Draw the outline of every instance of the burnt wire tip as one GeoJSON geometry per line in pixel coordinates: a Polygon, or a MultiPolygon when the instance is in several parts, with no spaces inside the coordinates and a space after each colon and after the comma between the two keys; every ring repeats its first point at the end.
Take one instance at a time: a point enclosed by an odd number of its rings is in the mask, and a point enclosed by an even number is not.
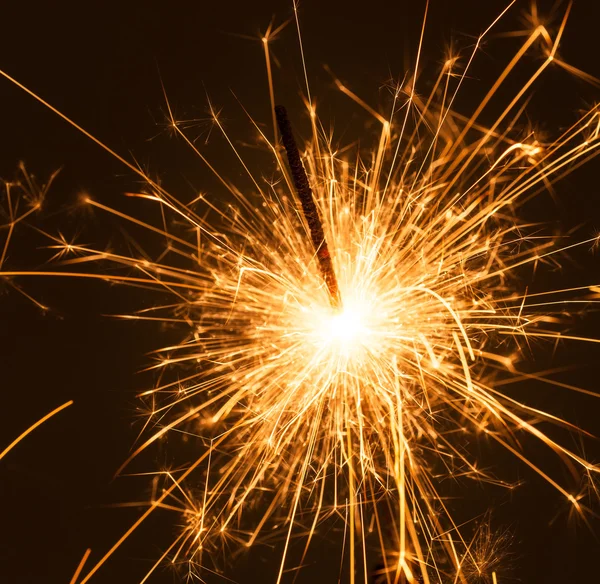
{"type": "Polygon", "coordinates": [[[312,191],[301,159],[299,150],[294,138],[286,107],[278,105],[275,109],[277,124],[286,153],[289,167],[296,192],[301,203],[303,212],[309,227],[310,235],[316,254],[321,274],[329,291],[331,306],[337,310],[341,309],[342,303],[338,284],[331,257],[325,237],[321,220],[314,200],[312,191]]]}

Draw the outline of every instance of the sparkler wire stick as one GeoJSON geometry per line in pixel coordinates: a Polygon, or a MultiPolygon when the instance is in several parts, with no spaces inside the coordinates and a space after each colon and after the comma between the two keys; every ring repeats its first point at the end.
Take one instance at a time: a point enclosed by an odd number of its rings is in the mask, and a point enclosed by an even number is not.
{"type": "Polygon", "coordinates": [[[314,201],[313,194],[300,155],[285,106],[277,105],[274,110],[278,126],[286,153],[294,185],[302,206],[303,212],[308,224],[312,242],[314,246],[318,261],[320,270],[329,292],[332,309],[341,310],[342,302],[336,276],[318,210],[314,201]]]}

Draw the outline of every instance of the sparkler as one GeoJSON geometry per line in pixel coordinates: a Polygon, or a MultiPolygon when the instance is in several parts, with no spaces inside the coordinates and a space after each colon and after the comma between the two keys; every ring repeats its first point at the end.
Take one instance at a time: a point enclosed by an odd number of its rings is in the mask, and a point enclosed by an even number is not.
{"type": "MultiPolygon", "coordinates": [[[[5,277],[32,275],[90,277],[153,288],[166,295],[165,304],[122,317],[174,322],[190,333],[179,345],[163,348],[154,367],[163,372],[160,384],[142,395],[149,405],[148,427],[157,427],[134,452],[132,458],[167,434],[181,429],[198,437],[199,455],[182,470],[162,471],[147,511],[78,582],[88,583],[117,548],[157,509],[176,510],[185,520],[184,527],[144,580],[164,561],[186,566],[201,578],[219,548],[244,547],[281,538],[281,558],[276,582],[283,582],[289,569],[303,564],[311,543],[326,523],[339,519],[344,525],[342,560],[348,582],[367,582],[373,548],[381,558],[383,582],[466,583],[487,563],[457,525],[445,500],[441,479],[463,477],[504,484],[479,468],[464,444],[469,437],[483,435],[503,446],[552,485],[581,514],[583,503],[526,456],[517,437],[522,434],[536,438],[569,464],[591,474],[599,469],[537,428],[542,420],[577,429],[504,393],[506,383],[529,376],[518,368],[525,355],[521,345],[540,339],[591,341],[561,334],[552,304],[569,302],[576,291],[564,290],[528,295],[518,292],[518,270],[555,260],[570,247],[594,244],[594,239],[562,247],[552,238],[527,237],[513,210],[599,152],[600,110],[594,106],[553,142],[541,143],[532,132],[515,139],[527,96],[537,78],[551,65],[575,70],[556,57],[568,11],[554,36],[538,22],[470,117],[462,116],[453,107],[482,41],[500,17],[483,34],[460,70],[458,54],[447,59],[428,97],[417,94],[417,75],[396,87],[388,116],[377,113],[337,79],[336,86],[381,123],[375,149],[338,146],[323,133],[309,92],[307,102],[313,135],[298,150],[284,109],[274,108],[292,177],[277,146],[253,120],[260,142],[270,151],[280,179],[267,184],[254,177],[213,110],[213,123],[226,139],[252,182],[252,193],[237,187],[210,163],[169,112],[171,126],[217,177],[236,204],[219,207],[209,195],[184,204],[135,166],[115,155],[146,181],[146,190],[132,195],[159,205],[164,223],[149,225],[89,198],[86,203],[167,238],[166,251],[157,259],[91,248],[53,236],[53,246],[65,268],[51,272],[2,272],[5,277]],[[482,113],[530,49],[535,47],[546,57],[488,128],[481,121],[482,113]],[[187,224],[184,235],[171,228],[168,218],[187,224]],[[78,265],[98,265],[97,271],[76,271],[78,265]]],[[[264,43],[269,79],[271,75],[267,34],[264,43]]],[[[18,219],[10,212],[10,231],[18,219]]],[[[542,373],[534,378],[553,384],[542,373]]]]}
{"type": "Polygon", "coordinates": [[[295,187],[301,202],[304,215],[310,231],[312,242],[315,248],[321,272],[329,290],[331,304],[334,309],[341,308],[341,302],[338,285],[324,233],[322,224],[302,162],[300,155],[285,108],[281,106],[275,106],[275,112],[278,125],[286,151],[295,187]]]}

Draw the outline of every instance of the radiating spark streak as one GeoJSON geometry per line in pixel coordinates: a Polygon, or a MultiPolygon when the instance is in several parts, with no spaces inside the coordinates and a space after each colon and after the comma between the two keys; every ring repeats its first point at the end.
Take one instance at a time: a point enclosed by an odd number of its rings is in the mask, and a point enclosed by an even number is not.
{"type": "Polygon", "coordinates": [[[76,584],[79,576],[88,558],[91,553],[91,548],[87,548],[85,552],[77,567],[75,572],[70,582],[70,584],[76,584]]]}
{"type": "MultiPolygon", "coordinates": [[[[0,276],[7,277],[37,277],[41,276],[56,277],[85,278],[124,283],[144,284],[148,284],[148,278],[143,278],[111,275],[105,274],[97,274],[81,272],[34,271],[2,271],[0,276]]],[[[177,282],[165,282],[159,281],[161,286],[166,285],[176,288],[197,289],[199,292],[202,288],[187,283],[177,282]]]]}
{"type": "MultiPolygon", "coordinates": [[[[179,482],[176,482],[164,491],[160,497],[156,501],[152,503],[151,507],[134,522],[109,550],[94,566],[79,583],[84,584],[89,581],[92,577],[106,562],[113,554],[128,538],[172,493],[175,489],[179,487],[179,483],[184,481],[211,453],[207,452],[196,460],[188,469],[183,472],[179,478],[179,482]]],[[[216,447],[225,439],[225,435],[214,442],[216,447]]]]}
{"type": "MultiPolygon", "coordinates": [[[[436,145],[438,140],[439,134],[450,112],[456,98],[475,58],[483,40],[512,7],[518,0],[512,0],[498,16],[491,23],[478,38],[472,50],[464,71],[460,77],[451,99],[443,112],[443,116],[440,116],[440,122],[432,140],[432,145],[426,154],[429,155],[434,145],[436,145]]],[[[456,145],[460,144],[467,132],[463,130],[455,142],[456,145]]],[[[478,118],[477,110],[470,118],[468,123],[472,123],[478,118]]],[[[394,157],[393,162],[395,162],[400,144],[398,144],[394,157]]],[[[452,150],[447,155],[452,156],[452,150]]],[[[486,131],[492,132],[487,129],[486,131]]]]}
{"type": "Polygon", "coordinates": [[[275,114],[275,94],[274,87],[271,64],[271,59],[269,47],[269,43],[286,27],[289,22],[288,20],[274,30],[272,30],[272,22],[261,40],[263,45],[268,87],[269,91],[269,97],[272,117],[273,139],[273,143],[277,144],[277,124],[275,114]]]}
{"type": "MultiPolygon", "coordinates": [[[[415,91],[419,65],[422,51],[427,18],[427,16],[429,9],[429,0],[426,0],[424,14],[421,29],[418,47],[415,68],[413,75],[413,80],[409,97],[405,109],[405,113],[400,132],[396,152],[398,152],[398,147],[402,142],[407,125],[411,108],[414,102],[415,91]]],[[[397,156],[394,156],[388,178],[384,187],[384,196],[387,191],[387,187],[389,186],[389,177],[392,176],[393,166],[397,156]]]]}
{"type": "Polygon", "coordinates": [[[44,99],[1,69],[0,74],[2,76],[39,102],[45,107],[54,113],[105,151],[124,165],[150,185],[161,191],[163,190],[156,184],[144,173],[137,167],[122,157],[112,149],[88,131],[57,109],[44,99]]]}
{"type": "Polygon", "coordinates": [[[94,200],[89,198],[84,201],[90,205],[98,208],[104,211],[127,220],[128,221],[137,225],[144,227],[144,228],[169,238],[169,239],[186,247],[193,249],[195,249],[195,245],[189,242],[171,235],[162,229],[155,227],[133,217],[127,215],[94,200]]]}
{"type": "MultiPolygon", "coordinates": [[[[29,210],[10,222],[9,227],[4,246],[0,255],[0,268],[2,268],[5,260],[12,234],[16,225],[24,220],[33,213],[39,209],[36,207],[34,207],[29,210]]],[[[8,199],[10,205],[10,195],[8,199]]]]}
{"type": "MultiPolygon", "coordinates": [[[[445,497],[443,479],[467,478],[513,488],[477,463],[468,445],[476,436],[488,436],[543,478],[583,514],[587,508],[526,452],[526,436],[548,447],[573,474],[597,474],[600,469],[537,428],[544,421],[585,436],[586,430],[502,391],[508,384],[530,379],[598,397],[595,392],[547,379],[560,369],[522,374],[520,364],[538,340],[600,342],[559,331],[563,306],[584,313],[586,303],[597,302],[597,281],[582,287],[530,294],[519,283],[520,270],[559,265],[560,257],[576,247],[598,245],[598,236],[575,243],[535,232],[539,226],[517,222],[517,208],[600,152],[600,111],[594,106],[552,142],[544,143],[530,129],[519,132],[534,84],[554,62],[570,9],[566,10],[555,33],[536,19],[470,116],[455,111],[480,45],[514,1],[480,35],[459,72],[459,53],[448,56],[427,96],[419,94],[428,4],[421,24],[416,66],[394,89],[389,111],[384,115],[336,78],[335,85],[377,123],[369,145],[339,144],[319,119],[309,82],[296,1],[294,7],[312,135],[301,147],[294,143],[295,166],[301,170],[320,231],[315,236],[295,204],[297,173],[288,171],[276,141],[243,109],[270,159],[274,179],[263,181],[222,125],[217,109],[210,105],[213,124],[231,151],[245,187],[237,186],[209,160],[175,118],[163,87],[170,125],[234,200],[230,205],[209,194],[184,205],[98,140],[93,140],[146,180],[145,192],[129,194],[159,205],[160,217],[154,225],[90,200],[90,204],[165,241],[164,249],[153,255],[134,242],[125,253],[97,250],[49,235],[58,270],[0,272],[2,278],[37,275],[96,278],[155,291],[160,300],[149,308],[118,317],[180,324],[185,338],[153,353],[148,369],[159,372],[160,381],[145,393],[148,415],[139,443],[118,471],[165,436],[198,437],[198,453],[181,471],[158,473],[172,482],[157,499],[155,483],[148,509],[103,556],[80,584],[86,583],[155,509],[180,513],[186,524],[143,579],[147,580],[162,561],[202,571],[221,546],[249,547],[281,537],[277,582],[302,566],[323,525],[337,517],[344,522],[341,572],[354,584],[367,576],[367,555],[378,545],[387,584],[449,582],[471,584],[468,566],[490,570],[445,497]],[[483,120],[533,48],[543,57],[487,127],[483,120]],[[304,539],[298,555],[293,544],[297,536],[304,539]]],[[[270,25],[262,39],[271,105],[275,98],[269,43],[278,30],[270,25]]],[[[50,107],[86,136],[83,129],[50,107]]]]}
{"type": "Polygon", "coordinates": [[[55,415],[73,404],[73,400],[70,400],[59,406],[44,416],[29,427],[10,443],[0,454],[0,460],[6,456],[10,451],[28,435],[33,431],[55,415]]]}
{"type": "MultiPolygon", "coordinates": [[[[139,584],[145,584],[156,570],[158,568],[166,561],[173,550],[178,545],[185,536],[185,532],[183,532],[177,536],[177,537],[165,550],[158,559],[147,572],[139,584]]],[[[174,508],[175,511],[179,511],[180,509],[174,508]]]]}
{"type": "Polygon", "coordinates": [[[311,114],[314,115],[314,109],[311,96],[309,79],[307,69],[306,60],[305,58],[299,17],[298,12],[298,0],[293,0],[294,17],[296,22],[297,36],[299,44],[302,65],[304,74],[305,86],[307,94],[307,98],[311,114]]]}
{"type": "Polygon", "coordinates": [[[328,66],[324,67],[332,76],[337,89],[358,104],[374,118],[380,122],[382,126],[385,126],[389,121],[379,113],[360,97],[353,92],[343,83],[336,77],[328,66]]]}

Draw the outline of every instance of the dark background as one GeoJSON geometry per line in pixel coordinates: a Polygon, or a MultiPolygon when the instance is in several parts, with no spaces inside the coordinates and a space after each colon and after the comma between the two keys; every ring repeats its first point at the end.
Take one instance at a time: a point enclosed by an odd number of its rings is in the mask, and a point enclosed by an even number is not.
{"type": "MultiPolygon", "coordinates": [[[[46,314],[8,287],[0,298],[0,449],[30,424],[62,402],[73,398],[76,404],[39,429],[0,462],[0,582],[67,583],[87,546],[97,560],[139,512],[105,507],[110,504],[145,499],[147,482],[132,478],[113,479],[113,473],[127,455],[141,425],[135,393],[153,382],[151,375],[136,373],[148,363],[147,352],[178,338],[178,331],[111,320],[102,316],[152,303],[147,293],[117,290],[97,282],[38,280],[18,283],[52,309],[46,314]]],[[[233,90],[254,117],[268,125],[270,114],[261,43],[234,35],[259,36],[274,15],[277,24],[292,16],[291,0],[198,2],[7,2],[1,5],[0,66],[123,155],[130,153],[184,199],[194,196],[190,184],[210,192],[216,183],[188,151],[165,133],[162,81],[179,118],[206,119],[206,96],[223,109],[229,131],[243,142],[251,133],[229,90],[233,90]]],[[[337,96],[323,63],[373,105],[385,100],[384,82],[401,75],[414,60],[424,5],[423,0],[303,1],[300,10],[309,73],[323,119],[354,139],[364,114],[337,96]]],[[[105,244],[117,231],[117,223],[100,215],[91,220],[71,210],[83,190],[98,200],[145,217],[146,209],[123,199],[122,193],[137,186],[135,175],[6,80],[0,79],[0,177],[11,179],[20,159],[41,179],[63,166],[40,221],[45,227],[71,234],[83,230],[85,243],[105,244]]],[[[512,570],[500,571],[500,582],[559,584],[597,581],[598,540],[582,522],[570,520],[566,502],[518,462],[492,449],[501,477],[526,479],[527,483],[509,496],[502,490],[465,489],[466,507],[494,506],[494,529],[508,528],[514,533],[512,570]]],[[[600,230],[598,164],[596,159],[557,186],[558,202],[544,195],[524,212],[582,238],[600,230]]],[[[424,77],[433,75],[451,39],[466,48],[506,4],[498,1],[432,0],[423,61],[424,77]]],[[[554,68],[537,87],[529,112],[542,128],[557,131],[573,120],[575,111],[598,100],[599,90],[554,68]]],[[[148,523],[98,574],[94,582],[138,582],[173,534],[173,522],[160,519],[148,523]]],[[[600,77],[597,44],[600,9],[592,0],[576,0],[560,52],[569,63],[600,77]]],[[[593,399],[529,383],[520,395],[598,434],[600,404],[593,399]]],[[[293,23],[272,47],[282,66],[274,68],[277,94],[292,112],[300,112],[301,67],[293,23]]],[[[467,113],[518,45],[512,40],[492,38],[485,46],[461,105],[467,113]]],[[[558,349],[552,363],[576,366],[559,379],[593,390],[597,388],[599,350],[573,343],[558,349]]],[[[561,271],[542,276],[543,283],[564,287],[599,282],[598,256],[585,249],[576,251],[561,271]]],[[[37,238],[25,228],[17,233],[5,270],[36,266],[45,256],[37,254],[37,238]]],[[[272,581],[269,550],[241,562],[233,576],[241,583],[272,581]]],[[[336,582],[338,561],[317,550],[303,582],[336,582]]],[[[206,148],[212,160],[236,180],[242,173],[218,138],[211,135],[206,148]]],[[[559,465],[545,460],[546,451],[528,451],[576,493],[579,488],[559,465]]],[[[597,336],[598,316],[592,313],[585,321],[572,323],[576,334],[597,336]]],[[[498,28],[503,31],[517,28],[529,2],[522,1],[498,28]]],[[[204,146],[209,127],[200,120],[191,130],[204,146]]],[[[587,456],[598,461],[600,452],[594,440],[585,444],[587,456]]],[[[169,569],[156,574],[154,582],[179,581],[169,569]]],[[[140,465],[152,468],[157,453],[149,453],[140,465]]],[[[539,12],[549,14],[553,3],[542,0],[539,12]]],[[[565,437],[566,444],[578,449],[578,438],[565,437]]],[[[260,157],[250,148],[245,154],[251,162],[260,157]]],[[[598,533],[599,521],[590,516],[590,526],[598,533]]],[[[506,85],[514,92],[519,76],[506,85]]]]}

